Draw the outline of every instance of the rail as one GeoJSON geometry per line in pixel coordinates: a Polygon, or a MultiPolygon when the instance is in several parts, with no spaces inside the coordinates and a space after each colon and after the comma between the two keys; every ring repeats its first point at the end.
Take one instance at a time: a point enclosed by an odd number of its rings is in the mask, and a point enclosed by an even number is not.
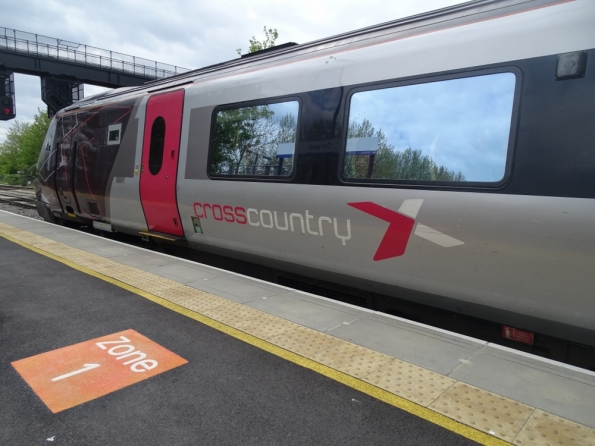
{"type": "Polygon", "coordinates": [[[36,209],[35,200],[35,194],[33,188],[29,187],[14,186],[4,185],[0,185],[0,203],[16,206],[29,209],[36,209]]]}
{"type": "Polygon", "coordinates": [[[21,31],[0,26],[0,49],[66,61],[88,66],[99,67],[133,74],[155,79],[168,77],[190,71],[189,69],[163,63],[90,46],[69,41],[21,31]]]}

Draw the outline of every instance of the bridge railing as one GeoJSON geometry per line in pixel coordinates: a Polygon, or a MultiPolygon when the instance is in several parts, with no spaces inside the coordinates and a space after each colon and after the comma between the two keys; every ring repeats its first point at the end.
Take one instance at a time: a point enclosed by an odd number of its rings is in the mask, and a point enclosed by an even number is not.
{"type": "Polygon", "coordinates": [[[77,43],[3,27],[0,27],[0,48],[17,52],[53,58],[71,62],[135,74],[150,78],[162,78],[190,71],[189,69],[163,63],[77,43]]]}

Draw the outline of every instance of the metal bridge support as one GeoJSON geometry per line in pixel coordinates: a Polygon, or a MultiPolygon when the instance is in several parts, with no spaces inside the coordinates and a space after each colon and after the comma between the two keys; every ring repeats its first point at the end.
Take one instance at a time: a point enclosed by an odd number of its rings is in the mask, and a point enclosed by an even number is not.
{"type": "Polygon", "coordinates": [[[16,115],[14,79],[14,75],[12,71],[0,69],[0,121],[4,121],[14,119],[16,115]]]}
{"type": "Polygon", "coordinates": [[[83,99],[84,95],[84,85],[80,82],[75,81],[49,77],[41,77],[41,84],[42,100],[48,107],[48,116],[51,117],[58,111],[63,108],[73,104],[76,101],[83,99]]]}

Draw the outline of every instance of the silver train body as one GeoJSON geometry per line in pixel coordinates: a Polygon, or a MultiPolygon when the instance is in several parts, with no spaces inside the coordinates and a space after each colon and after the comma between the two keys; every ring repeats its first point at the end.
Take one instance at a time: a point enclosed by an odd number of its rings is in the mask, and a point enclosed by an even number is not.
{"type": "Polygon", "coordinates": [[[92,222],[98,228],[175,241],[208,252],[250,261],[307,277],[478,318],[595,347],[595,3],[589,0],[563,1],[497,1],[475,2],[310,43],[256,54],[136,88],[114,90],[83,101],[56,114],[41,154],[36,185],[39,212],[48,221],[92,222]],[[354,163],[368,163],[378,149],[378,132],[359,140],[366,150],[348,149],[356,94],[401,87],[425,85],[504,73],[511,75],[505,150],[499,161],[503,174],[443,180],[348,174],[345,165],[357,153],[354,163]],[[256,169],[255,155],[246,148],[242,171],[230,161],[215,161],[214,136],[227,110],[259,109],[267,104],[298,104],[290,160],[282,167],[280,152],[256,169]],[[154,143],[158,155],[170,160],[171,169],[146,188],[141,181],[156,172],[149,139],[160,131],[154,122],[164,113],[166,133],[176,128],[179,134],[154,143]],[[162,216],[170,225],[157,222],[162,216]]]}

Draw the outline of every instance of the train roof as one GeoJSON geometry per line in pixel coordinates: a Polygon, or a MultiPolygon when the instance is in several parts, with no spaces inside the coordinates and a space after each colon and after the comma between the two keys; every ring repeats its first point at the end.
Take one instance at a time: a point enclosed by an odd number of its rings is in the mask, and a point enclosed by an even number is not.
{"type": "Polygon", "coordinates": [[[112,90],[84,99],[65,109],[67,111],[132,93],[153,92],[202,81],[222,73],[241,72],[247,69],[260,68],[268,65],[300,60],[364,48],[406,38],[459,27],[470,24],[513,15],[518,13],[576,1],[577,0],[474,0],[464,3],[363,28],[302,44],[291,43],[245,55],[235,59],[203,67],[174,76],[149,82],[139,87],[125,87],[112,90]]]}

